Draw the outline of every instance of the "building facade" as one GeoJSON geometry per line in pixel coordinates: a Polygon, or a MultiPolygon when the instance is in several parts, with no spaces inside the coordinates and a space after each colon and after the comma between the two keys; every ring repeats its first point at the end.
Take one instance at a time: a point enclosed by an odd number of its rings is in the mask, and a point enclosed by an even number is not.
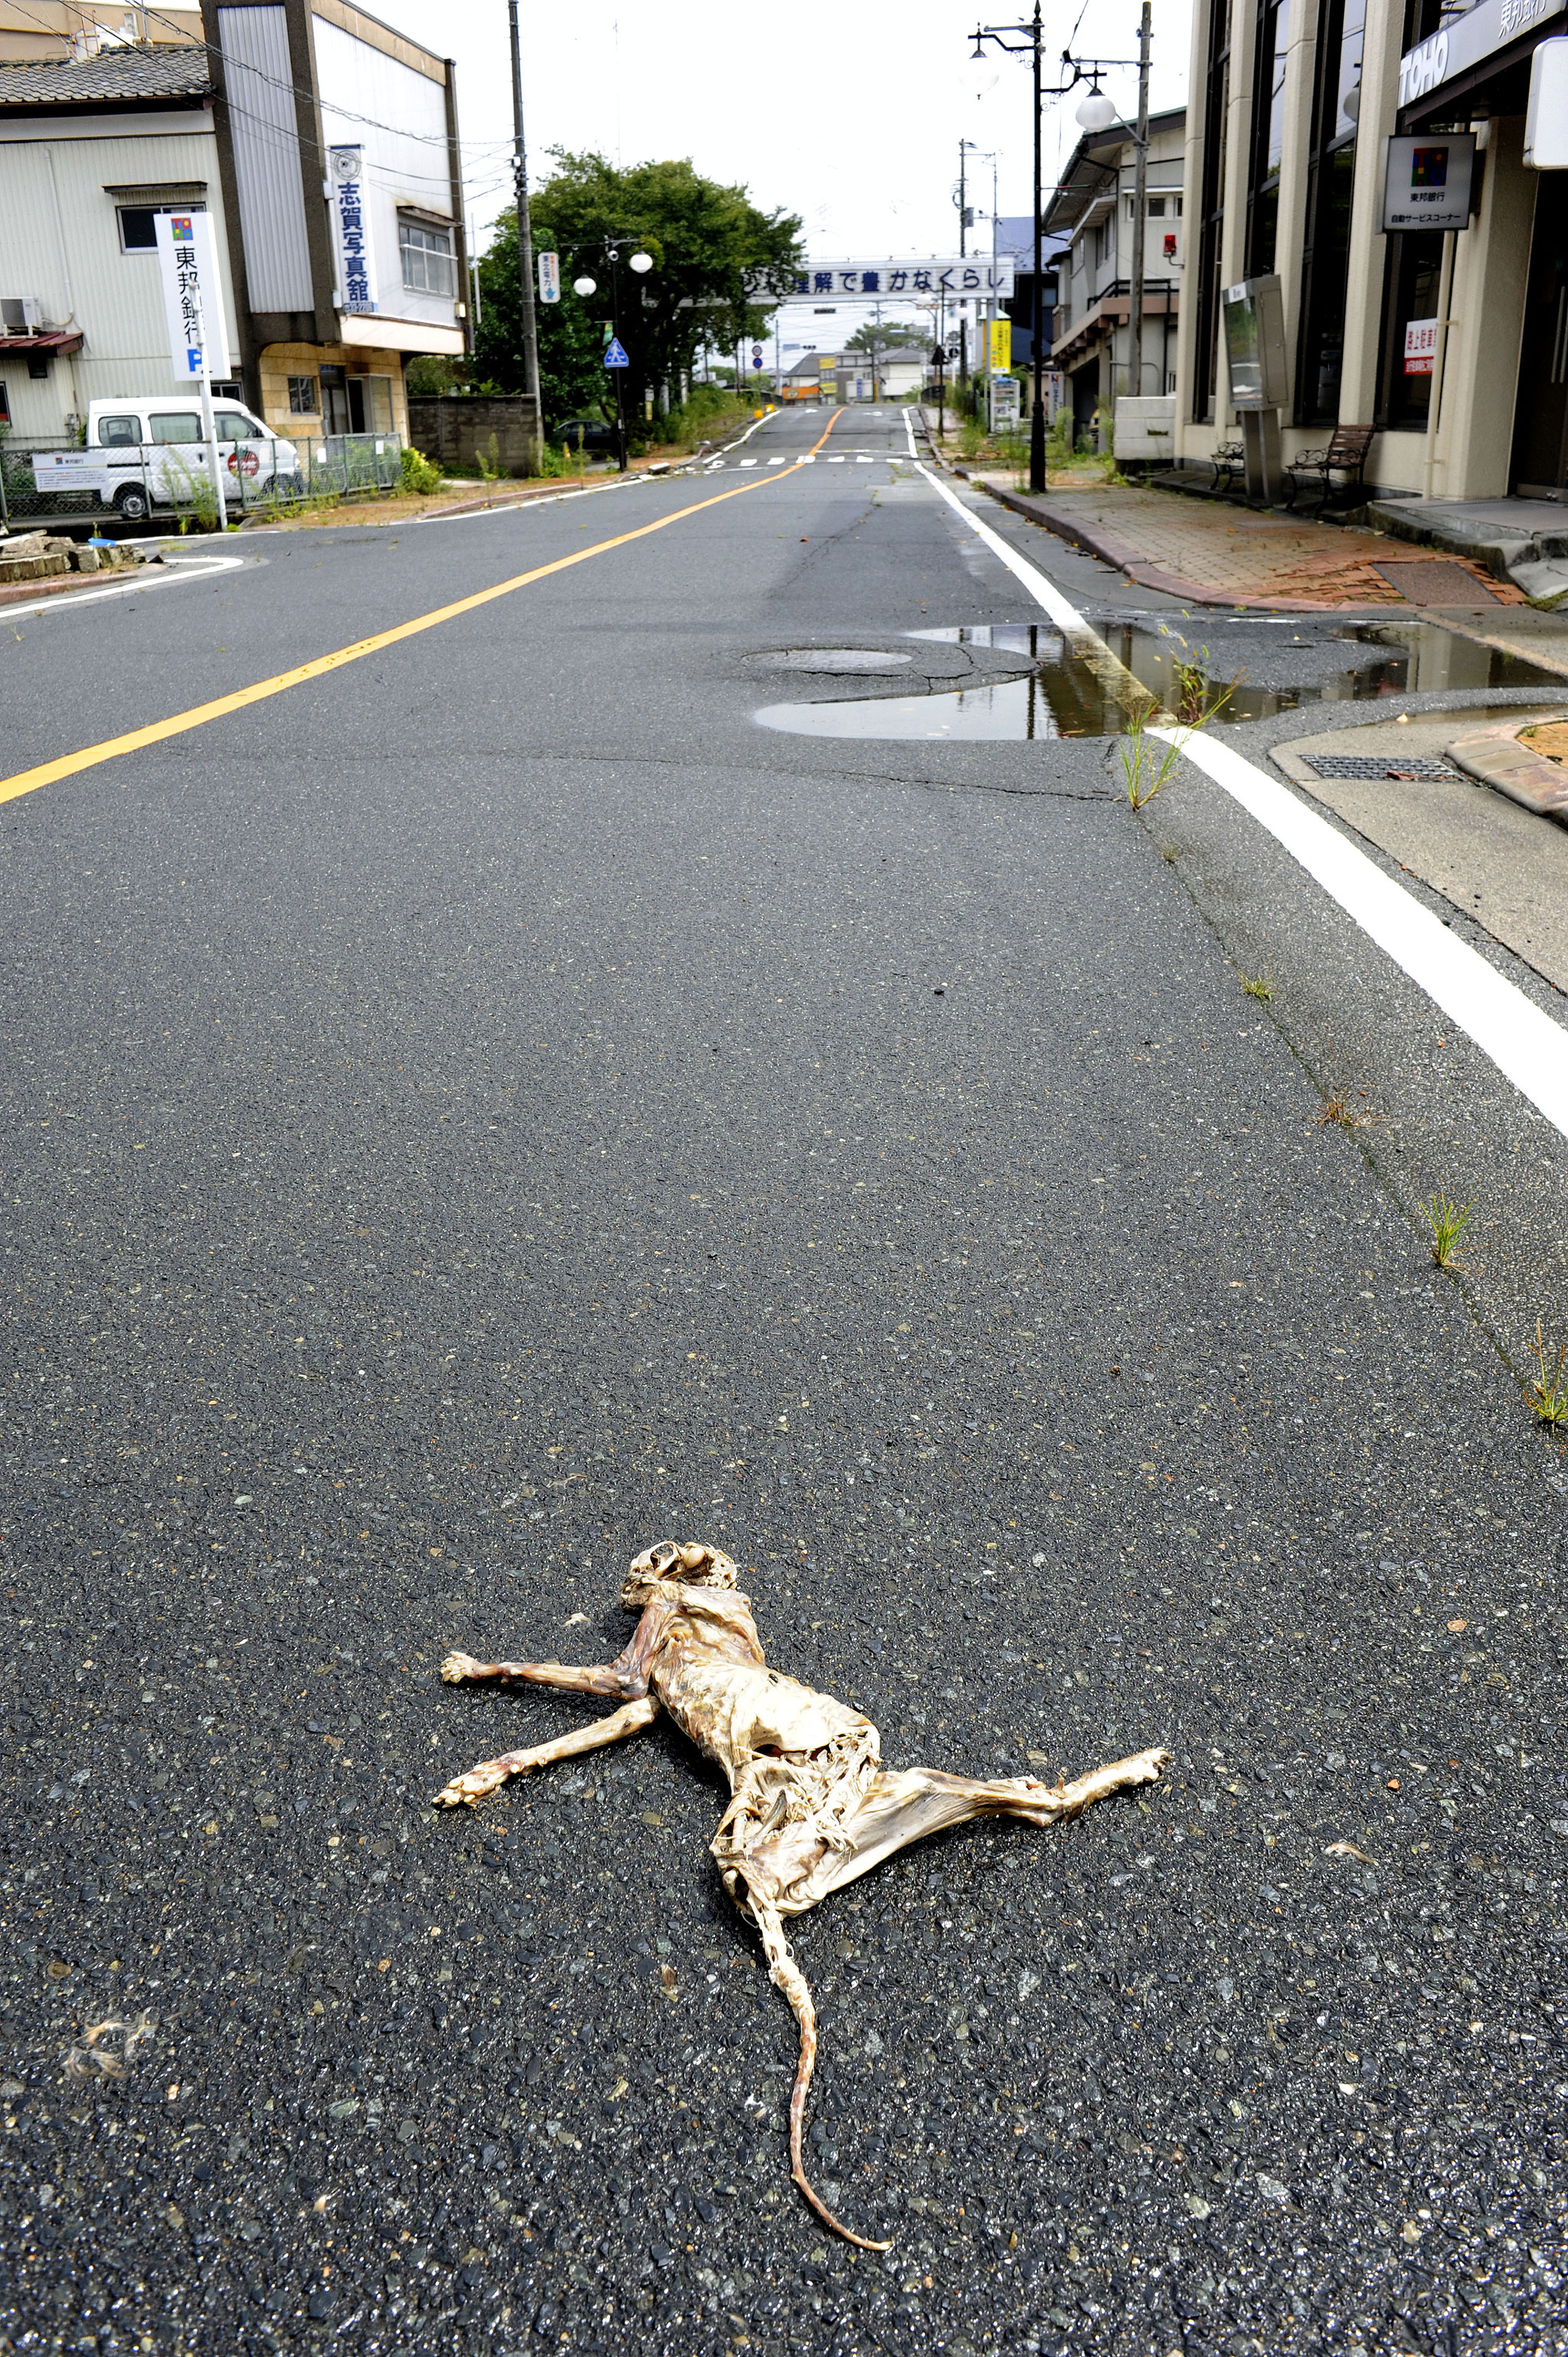
{"type": "Polygon", "coordinates": [[[1185,253],[1185,110],[1151,114],[1144,224],[1144,317],[1141,384],[1129,382],[1135,148],[1132,129],[1124,124],[1079,140],[1044,217],[1047,232],[1068,248],[1057,262],[1058,292],[1050,363],[1062,375],[1079,430],[1085,430],[1098,410],[1108,421],[1117,396],[1159,396],[1175,390],[1185,253]]]}
{"type": "Polygon", "coordinates": [[[92,399],[159,391],[172,381],[154,226],[159,212],[204,210],[212,219],[233,373],[225,389],[294,442],[357,432],[408,436],[403,364],[412,353],[461,354],[467,348],[466,277],[455,91],[450,66],[341,0],[263,0],[208,9],[202,43],[183,45],[71,36],[59,58],[0,64],[0,410],[19,442],[71,439],[92,399]]]}
{"type": "Polygon", "coordinates": [[[1563,490],[1568,466],[1568,173],[1532,171],[1524,161],[1524,126],[1533,50],[1568,29],[1565,0],[1197,0],[1193,21],[1192,89],[1204,94],[1192,110],[1185,186],[1191,269],[1178,345],[1177,454],[1197,461],[1235,432],[1222,330],[1222,289],[1246,278],[1277,273],[1282,287],[1292,400],[1280,418],[1284,457],[1324,444],[1337,425],[1375,426],[1365,481],[1377,490],[1464,500],[1563,490]],[[1466,227],[1383,230],[1390,139],[1441,132],[1474,133],[1477,153],[1466,227]]]}

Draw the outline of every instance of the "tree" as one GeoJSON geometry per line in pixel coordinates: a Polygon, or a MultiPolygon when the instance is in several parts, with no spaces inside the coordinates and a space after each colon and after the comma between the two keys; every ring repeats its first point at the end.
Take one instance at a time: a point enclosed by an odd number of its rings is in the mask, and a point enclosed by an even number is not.
{"type": "Polygon", "coordinates": [[[932,330],[917,326],[893,322],[865,322],[845,342],[842,349],[851,352],[884,352],[908,346],[929,346],[932,330]]]}
{"type": "MultiPolygon", "coordinates": [[[[744,189],[704,179],[687,159],[648,162],[622,169],[597,154],[553,150],[558,168],[532,199],[534,246],[560,253],[563,293],[559,305],[538,305],[542,391],[547,428],[588,403],[603,404],[607,388],[602,363],[605,328],[614,318],[629,361],[624,386],[630,417],[641,417],[646,393],[663,404],[705,341],[733,351],[737,342],[762,335],[778,299],[792,292],[801,264],[799,217],[754,208],[744,189]],[[652,255],[655,267],[641,279],[629,271],[626,257],[639,247],[652,255]],[[583,300],[571,290],[574,279],[584,274],[596,280],[596,295],[583,300]],[[612,241],[621,249],[613,270],[606,249],[612,241]]],[[[476,338],[477,358],[494,381],[510,390],[521,387],[516,219],[505,216],[479,268],[484,315],[476,338]]]]}
{"type": "MultiPolygon", "coordinates": [[[[597,412],[605,389],[602,335],[571,288],[569,276],[559,304],[536,303],[542,425],[547,435],[572,415],[597,412]]],[[[499,217],[492,242],[478,265],[481,317],[475,332],[474,374],[478,381],[503,393],[521,393],[523,386],[518,237],[515,210],[499,217]]],[[[550,241],[542,237],[534,210],[535,252],[550,241]]]]}

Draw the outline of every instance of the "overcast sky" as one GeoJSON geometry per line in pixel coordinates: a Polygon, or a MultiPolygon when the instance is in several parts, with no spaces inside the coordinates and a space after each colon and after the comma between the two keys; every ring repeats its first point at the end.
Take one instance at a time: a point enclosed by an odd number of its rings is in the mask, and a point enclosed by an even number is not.
{"type": "MultiPolygon", "coordinates": [[[[969,59],[974,17],[954,0],[907,0],[897,9],[865,4],[785,9],[767,4],[725,16],[680,0],[652,9],[619,0],[571,0],[552,8],[529,0],[523,8],[524,98],[532,182],[549,176],[548,147],[594,148],[625,163],[684,156],[705,176],[746,186],[757,205],[800,213],[811,258],[946,253],[957,251],[953,191],[961,137],[998,155],[998,210],[1004,215],[1029,212],[1029,68],[991,50],[983,66],[969,59]]],[[[497,210],[510,200],[510,86],[505,0],[376,0],[376,14],[441,54],[455,53],[471,230],[481,251],[497,210]]],[[[1135,0],[1047,1],[1048,50],[1133,57],[1138,40],[1135,0]]],[[[1190,0],[1159,0],[1155,12],[1154,104],[1181,103],[1187,93],[1190,0]]],[[[1046,178],[1051,181],[1077,135],[1069,101],[1047,110],[1046,178]]],[[[1127,112],[1135,105],[1136,72],[1108,75],[1106,92],[1127,112]]],[[[990,214],[991,164],[976,165],[976,200],[990,214]]]]}

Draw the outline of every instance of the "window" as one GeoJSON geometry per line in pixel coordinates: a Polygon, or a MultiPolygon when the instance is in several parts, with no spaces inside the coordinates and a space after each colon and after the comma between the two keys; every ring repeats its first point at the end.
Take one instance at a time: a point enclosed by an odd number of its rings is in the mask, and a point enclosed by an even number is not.
{"type": "Polygon", "coordinates": [[[1319,32],[1306,196],[1306,224],[1297,371],[1296,422],[1302,425],[1337,424],[1344,339],[1344,323],[1366,0],[1319,0],[1319,32]]]}
{"type": "Polygon", "coordinates": [[[1249,275],[1265,275],[1275,269],[1280,176],[1284,112],[1284,88],[1289,27],[1289,0],[1263,0],[1258,12],[1251,164],[1248,199],[1247,268],[1249,275]]]}
{"type": "Polygon", "coordinates": [[[213,414],[218,439],[225,441],[248,441],[266,438],[264,429],[244,411],[228,408],[218,408],[213,414]]]}
{"type": "Polygon", "coordinates": [[[154,252],[156,244],[156,221],[159,214],[177,210],[185,212],[206,210],[205,204],[186,202],[177,206],[174,204],[138,206],[121,205],[117,209],[122,250],[126,253],[154,252]]]}
{"type": "Polygon", "coordinates": [[[452,231],[406,219],[399,219],[399,238],[403,284],[406,288],[448,296],[456,293],[456,274],[452,231]]]}
{"type": "Polygon", "coordinates": [[[171,413],[156,413],[149,420],[151,441],[156,445],[187,445],[199,443],[202,439],[200,416],[195,411],[181,411],[171,413]]]}
{"type": "Polygon", "coordinates": [[[1405,333],[1412,320],[1430,320],[1437,315],[1443,233],[1432,231],[1391,234],[1386,269],[1377,423],[1384,430],[1425,431],[1434,379],[1429,372],[1408,373],[1405,365],[1405,333]]]}
{"type": "Polygon", "coordinates": [[[0,425],[8,425],[11,421],[7,387],[4,381],[0,379],[0,425]]]}
{"type": "Polygon", "coordinates": [[[1215,417],[1229,81],[1231,0],[1209,0],[1200,188],[1200,225],[1197,264],[1197,316],[1193,390],[1193,421],[1210,422],[1215,417]]]}
{"type": "Polygon", "coordinates": [[[102,415],[99,421],[98,438],[101,447],[126,447],[138,446],[142,439],[141,420],[136,414],[102,415]]]}
{"type": "Polygon", "coordinates": [[[287,380],[289,411],[291,414],[305,416],[317,414],[319,408],[318,385],[315,376],[290,376],[287,380]]]}

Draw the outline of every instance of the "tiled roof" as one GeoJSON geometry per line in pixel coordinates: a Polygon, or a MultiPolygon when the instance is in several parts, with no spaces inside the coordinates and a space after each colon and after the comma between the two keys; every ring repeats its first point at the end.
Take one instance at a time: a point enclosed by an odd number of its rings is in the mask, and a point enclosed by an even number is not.
{"type": "Polygon", "coordinates": [[[126,46],[109,48],[91,58],[36,62],[0,62],[0,109],[152,102],[208,95],[213,85],[206,49],[197,45],[154,48],[126,46]]]}

